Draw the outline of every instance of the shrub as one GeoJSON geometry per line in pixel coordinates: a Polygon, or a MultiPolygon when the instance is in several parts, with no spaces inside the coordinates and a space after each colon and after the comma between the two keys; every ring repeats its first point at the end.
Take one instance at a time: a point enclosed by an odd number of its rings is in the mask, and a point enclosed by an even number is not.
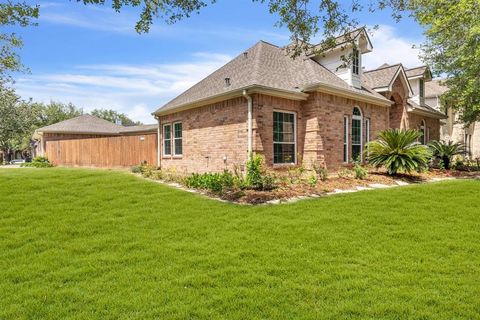
{"type": "Polygon", "coordinates": [[[44,168],[53,167],[53,164],[49,162],[48,158],[40,156],[36,156],[38,157],[33,158],[31,162],[23,163],[20,165],[23,167],[27,167],[44,168]]]}
{"type": "Polygon", "coordinates": [[[321,167],[318,163],[314,163],[313,165],[313,169],[316,173],[318,177],[321,181],[326,181],[328,177],[328,171],[326,167],[322,166],[321,167]]]}
{"type": "Polygon", "coordinates": [[[257,189],[263,189],[263,181],[262,176],[264,169],[264,158],[260,155],[254,153],[247,162],[246,167],[246,179],[247,185],[257,189]]]}
{"type": "Polygon", "coordinates": [[[417,141],[421,136],[421,132],[411,129],[407,130],[389,129],[379,133],[378,139],[367,144],[367,155],[369,163],[377,167],[385,166],[389,175],[395,175],[400,172],[404,172],[419,171],[428,166],[432,154],[427,146],[421,144],[417,141]]]}
{"type": "Polygon", "coordinates": [[[443,168],[449,170],[451,166],[452,158],[456,155],[465,154],[465,148],[464,144],[460,143],[455,143],[452,141],[444,142],[446,141],[431,141],[428,145],[432,153],[434,158],[438,159],[443,165],[443,168]]]}
{"type": "Polygon", "coordinates": [[[272,173],[267,173],[267,172],[264,166],[264,159],[262,155],[254,154],[248,161],[246,167],[247,171],[246,176],[245,186],[251,188],[259,190],[271,190],[276,188],[276,176],[272,173]]]}
{"type": "Polygon", "coordinates": [[[362,179],[366,178],[368,174],[368,170],[362,166],[360,162],[355,162],[354,165],[353,169],[355,178],[358,179],[362,179]]]}
{"type": "Polygon", "coordinates": [[[311,175],[308,179],[308,183],[311,187],[315,187],[317,185],[318,181],[317,175],[311,175]]]}
{"type": "Polygon", "coordinates": [[[217,193],[221,193],[224,189],[228,188],[232,188],[234,185],[234,177],[230,171],[226,170],[222,173],[206,173],[200,174],[194,173],[184,179],[185,185],[190,188],[208,190],[217,193]]]}
{"type": "Polygon", "coordinates": [[[131,172],[134,173],[138,174],[142,173],[142,170],[141,165],[135,165],[137,166],[132,166],[131,168],[131,172]]]}

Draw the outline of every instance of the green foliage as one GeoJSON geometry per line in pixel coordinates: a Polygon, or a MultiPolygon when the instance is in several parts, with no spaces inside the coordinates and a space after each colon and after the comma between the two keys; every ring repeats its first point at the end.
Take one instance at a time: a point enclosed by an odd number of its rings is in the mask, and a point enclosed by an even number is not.
{"type": "Polygon", "coordinates": [[[189,176],[185,178],[184,182],[187,187],[195,189],[201,189],[208,190],[215,193],[220,193],[227,188],[232,188],[234,185],[235,179],[233,175],[230,171],[226,170],[222,173],[206,173],[200,174],[194,173],[189,176]]]}
{"type": "Polygon", "coordinates": [[[98,117],[116,124],[117,120],[121,121],[122,125],[129,126],[138,125],[142,124],[141,122],[130,119],[126,114],[110,109],[95,109],[89,113],[92,115],[98,117]]]}
{"type": "Polygon", "coordinates": [[[263,189],[263,185],[264,163],[264,159],[262,155],[258,154],[253,154],[247,162],[246,167],[246,182],[248,186],[258,189],[263,189]]]}
{"type": "Polygon", "coordinates": [[[444,142],[446,141],[431,141],[428,146],[432,152],[433,156],[440,161],[445,169],[449,170],[451,165],[452,160],[455,155],[461,155],[465,153],[466,149],[463,143],[455,143],[452,141],[444,142]]]}
{"type": "Polygon", "coordinates": [[[24,167],[46,168],[53,167],[53,164],[50,163],[47,157],[37,156],[30,162],[22,163],[21,166],[24,167]]]}
{"type": "Polygon", "coordinates": [[[389,129],[379,133],[377,140],[369,142],[366,147],[368,161],[371,165],[379,167],[384,166],[387,170],[388,174],[395,175],[400,172],[406,172],[419,171],[428,166],[432,154],[427,146],[420,144],[417,140],[422,136],[419,131],[410,129],[410,130],[389,129]]]}
{"type": "Polygon", "coordinates": [[[317,185],[318,181],[317,175],[310,175],[308,179],[308,183],[311,187],[315,187],[317,185]]]}
{"type": "MultiPolygon", "coordinates": [[[[3,1],[0,5],[0,22],[1,30],[4,31],[9,29],[13,26],[25,27],[37,25],[31,21],[38,18],[39,12],[38,5],[33,6],[25,2],[21,2],[3,1]]],[[[11,80],[10,72],[24,71],[24,68],[20,60],[20,58],[16,50],[22,47],[23,43],[16,33],[0,32],[0,84],[3,84],[7,81],[11,80]]]]}
{"type": "Polygon", "coordinates": [[[414,17],[425,29],[426,42],[421,46],[423,52],[422,57],[425,63],[431,66],[437,75],[445,75],[448,77],[443,83],[450,89],[441,96],[443,106],[455,109],[465,123],[471,123],[480,119],[480,5],[479,0],[457,0],[453,1],[437,0],[416,0],[410,2],[410,9],[414,17]]]}
{"type": "Polygon", "coordinates": [[[316,173],[318,177],[321,181],[326,181],[328,178],[328,171],[326,167],[324,166],[322,166],[317,163],[313,163],[312,168],[313,166],[313,169],[316,173]]]}
{"type": "Polygon", "coordinates": [[[362,179],[366,178],[368,174],[368,170],[362,166],[363,165],[359,162],[354,162],[354,166],[353,169],[354,173],[354,177],[357,179],[362,179]]]}

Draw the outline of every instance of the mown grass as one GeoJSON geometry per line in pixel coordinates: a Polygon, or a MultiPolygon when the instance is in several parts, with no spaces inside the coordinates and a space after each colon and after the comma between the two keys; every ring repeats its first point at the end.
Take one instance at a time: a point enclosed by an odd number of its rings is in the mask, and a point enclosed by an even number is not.
{"type": "Polygon", "coordinates": [[[127,173],[91,170],[53,168],[37,169],[0,170],[0,319],[279,319],[480,319],[480,181],[454,181],[343,195],[276,206],[241,206],[222,203],[134,177],[127,173]]]}

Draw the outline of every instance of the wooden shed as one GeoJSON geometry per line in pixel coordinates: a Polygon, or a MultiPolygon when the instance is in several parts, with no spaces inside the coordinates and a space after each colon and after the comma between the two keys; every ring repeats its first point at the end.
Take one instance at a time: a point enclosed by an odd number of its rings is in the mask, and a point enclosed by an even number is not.
{"type": "Polygon", "coordinates": [[[120,167],[128,167],[145,162],[153,165],[157,163],[157,125],[122,126],[87,114],[35,130],[34,138],[38,141],[35,154],[45,156],[55,165],[64,166],[105,167],[111,168],[120,167]]]}

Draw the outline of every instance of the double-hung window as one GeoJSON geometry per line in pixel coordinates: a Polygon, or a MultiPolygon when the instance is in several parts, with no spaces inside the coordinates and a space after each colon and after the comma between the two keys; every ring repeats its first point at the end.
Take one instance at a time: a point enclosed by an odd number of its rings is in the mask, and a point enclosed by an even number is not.
{"type": "Polygon", "coordinates": [[[275,111],[273,114],[273,134],[274,164],[296,164],[296,113],[275,111]]]}
{"type": "Polygon", "coordinates": [[[176,122],[172,124],[163,124],[163,156],[180,156],[183,154],[182,135],[182,122],[176,122]]]}
{"type": "Polygon", "coordinates": [[[163,127],[163,155],[166,156],[170,156],[172,153],[172,142],[171,125],[169,124],[164,124],[163,127]]]}
{"type": "Polygon", "coordinates": [[[173,124],[174,128],[174,155],[176,156],[180,156],[183,154],[182,137],[182,124],[181,122],[177,122],[173,124]]]}

